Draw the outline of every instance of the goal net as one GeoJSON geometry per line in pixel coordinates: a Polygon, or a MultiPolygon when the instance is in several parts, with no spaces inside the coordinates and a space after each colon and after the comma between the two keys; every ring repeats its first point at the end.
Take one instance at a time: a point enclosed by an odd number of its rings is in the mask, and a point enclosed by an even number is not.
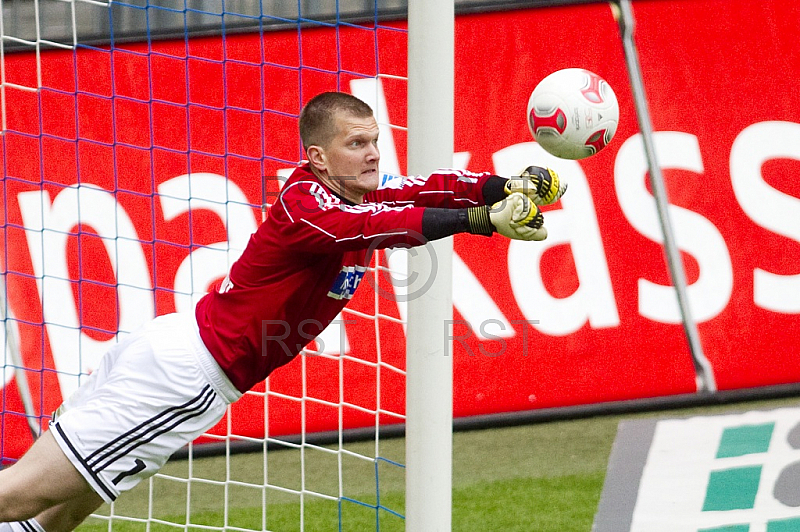
{"type": "MultiPolygon", "coordinates": [[[[2,283],[0,287],[3,349],[0,406],[0,461],[11,465],[46,427],[52,411],[86,378],[110,346],[152,316],[190,309],[238,257],[289,173],[303,155],[296,128],[301,104],[325,89],[351,92],[371,104],[380,125],[381,167],[385,172],[405,172],[407,26],[392,19],[406,3],[341,0],[336,2],[213,0],[132,0],[119,3],[91,0],[3,2],[0,20],[0,83],[3,167],[2,283]]],[[[404,443],[386,436],[400,435],[405,418],[405,303],[393,295],[403,290],[404,252],[376,252],[364,286],[334,324],[308,345],[303,355],[245,395],[212,430],[168,463],[164,470],[88,520],[84,529],[133,530],[401,530],[404,526],[404,443]]]]}

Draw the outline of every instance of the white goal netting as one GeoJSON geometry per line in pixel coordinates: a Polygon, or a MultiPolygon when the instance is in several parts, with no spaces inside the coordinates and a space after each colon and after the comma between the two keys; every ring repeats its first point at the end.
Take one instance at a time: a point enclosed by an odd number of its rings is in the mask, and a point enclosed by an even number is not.
{"type": "MultiPolygon", "coordinates": [[[[2,297],[3,339],[0,456],[3,466],[14,462],[46,425],[51,412],[92,371],[107,348],[153,315],[187,310],[235,261],[289,171],[302,157],[296,120],[303,102],[322,89],[352,92],[372,105],[381,126],[382,170],[401,173],[405,152],[406,31],[401,23],[383,22],[373,2],[308,2],[180,1],[120,2],[36,0],[4,3],[0,26],[0,83],[5,217],[2,229],[3,271],[2,297]]],[[[403,529],[404,451],[402,441],[389,439],[404,421],[405,306],[391,295],[406,266],[402,252],[375,254],[368,282],[337,321],[296,360],[233,405],[222,422],[152,479],[87,521],[85,529],[142,530],[362,530],[366,527],[403,529]]],[[[382,10],[399,7],[385,1],[382,10]]]]}

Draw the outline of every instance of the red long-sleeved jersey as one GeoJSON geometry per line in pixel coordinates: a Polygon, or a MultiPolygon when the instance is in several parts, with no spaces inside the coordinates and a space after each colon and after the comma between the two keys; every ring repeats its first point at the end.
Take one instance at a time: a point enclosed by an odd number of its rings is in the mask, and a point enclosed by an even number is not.
{"type": "Polygon", "coordinates": [[[275,369],[289,362],[334,319],[352,297],[370,262],[373,250],[401,245],[420,246],[421,223],[424,207],[461,208],[484,204],[482,188],[490,173],[477,174],[456,170],[441,170],[428,177],[405,177],[382,173],[379,189],[366,195],[362,204],[352,205],[337,196],[317,178],[306,164],[297,168],[285,184],[266,220],[251,237],[246,248],[218,289],[206,294],[199,302],[195,311],[201,338],[217,362],[237,389],[243,392],[263,380],[275,369]]]}

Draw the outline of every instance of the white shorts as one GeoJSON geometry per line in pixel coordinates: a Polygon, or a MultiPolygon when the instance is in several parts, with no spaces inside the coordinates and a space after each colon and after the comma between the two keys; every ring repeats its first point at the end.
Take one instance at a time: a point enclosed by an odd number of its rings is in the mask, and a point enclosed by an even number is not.
{"type": "Polygon", "coordinates": [[[65,401],[55,414],[50,429],[61,449],[98,494],[107,502],[114,501],[121,492],[132,488],[158,471],[173,453],[215,425],[225,413],[228,405],[242,396],[223,373],[201,341],[194,316],[190,314],[170,314],[157,318],[113,346],[103,358],[99,367],[74,394],[65,401]]]}

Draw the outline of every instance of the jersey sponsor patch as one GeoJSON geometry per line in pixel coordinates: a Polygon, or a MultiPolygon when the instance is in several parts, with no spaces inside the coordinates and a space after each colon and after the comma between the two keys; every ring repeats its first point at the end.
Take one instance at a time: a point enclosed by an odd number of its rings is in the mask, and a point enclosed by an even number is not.
{"type": "Polygon", "coordinates": [[[366,266],[343,266],[336,278],[327,296],[339,300],[352,298],[356,289],[360,283],[366,271],[366,266]]]}

